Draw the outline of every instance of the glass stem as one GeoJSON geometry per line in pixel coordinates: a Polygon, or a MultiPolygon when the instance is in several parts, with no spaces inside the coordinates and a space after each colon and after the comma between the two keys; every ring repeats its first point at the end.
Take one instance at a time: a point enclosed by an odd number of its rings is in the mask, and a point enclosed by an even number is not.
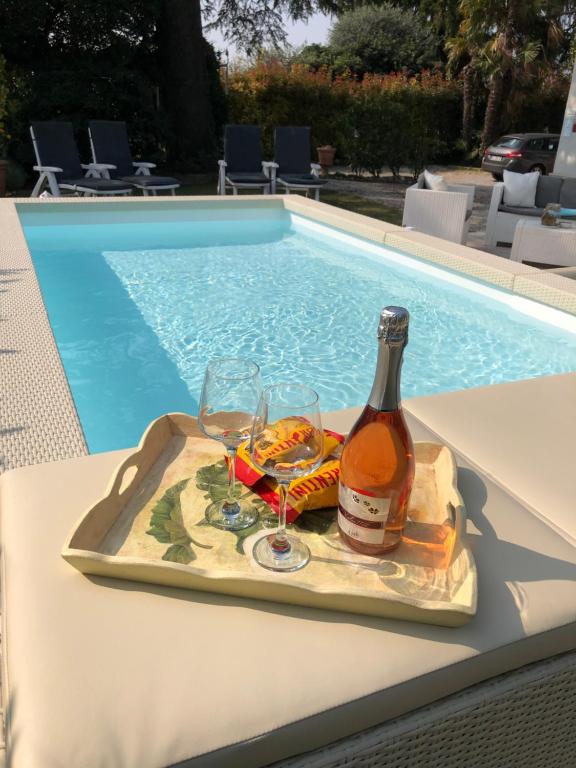
{"type": "Polygon", "coordinates": [[[286,529],[286,512],[287,494],[289,483],[278,481],[279,510],[279,524],[271,546],[273,551],[278,554],[286,554],[290,549],[290,544],[287,538],[286,529]]]}
{"type": "Polygon", "coordinates": [[[227,447],[228,457],[229,457],[228,466],[228,482],[227,497],[225,502],[225,506],[236,506],[235,490],[236,480],[235,465],[236,447],[227,447]]]}

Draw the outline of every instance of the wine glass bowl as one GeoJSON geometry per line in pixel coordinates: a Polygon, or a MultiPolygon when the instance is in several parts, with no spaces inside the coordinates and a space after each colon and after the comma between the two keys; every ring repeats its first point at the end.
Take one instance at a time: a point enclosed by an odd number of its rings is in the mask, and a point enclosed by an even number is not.
{"type": "Polygon", "coordinates": [[[200,427],[205,435],[224,444],[228,453],[229,475],[228,493],[225,499],[211,503],[206,510],[206,518],[213,526],[226,530],[234,531],[244,529],[254,524],[259,516],[253,504],[237,496],[235,485],[235,457],[238,446],[250,437],[253,425],[254,415],[262,390],[258,365],[252,361],[237,357],[224,357],[210,361],[206,369],[200,401],[198,421],[200,427]]]}
{"type": "Polygon", "coordinates": [[[323,458],[323,433],[319,409],[319,398],[314,390],[300,384],[277,384],[266,388],[261,395],[253,425],[250,444],[251,458],[256,467],[277,480],[279,499],[279,525],[276,532],[257,540],[253,550],[254,559],[263,567],[277,571],[294,571],[306,565],[310,558],[310,552],[307,546],[296,537],[286,533],[286,499],[290,482],[311,473],[320,466],[323,458]]]}

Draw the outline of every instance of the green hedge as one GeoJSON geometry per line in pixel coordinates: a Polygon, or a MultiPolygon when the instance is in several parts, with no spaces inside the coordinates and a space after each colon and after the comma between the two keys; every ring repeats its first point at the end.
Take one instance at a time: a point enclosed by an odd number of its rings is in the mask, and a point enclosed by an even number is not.
{"type": "MultiPolygon", "coordinates": [[[[233,122],[263,125],[266,156],[272,156],[273,128],[277,125],[311,125],[314,145],[331,144],[337,147],[337,164],[349,164],[357,171],[368,171],[377,176],[386,166],[397,176],[401,167],[408,167],[415,177],[428,163],[441,163],[463,159],[462,128],[462,89],[460,80],[448,80],[439,72],[424,72],[412,77],[403,74],[367,75],[361,80],[344,76],[336,77],[328,68],[312,71],[304,64],[288,66],[272,61],[263,61],[253,67],[234,73],[231,78],[229,92],[229,119],[233,122]]],[[[503,131],[560,131],[570,80],[561,73],[552,74],[515,89],[502,117],[503,131]]],[[[475,130],[480,137],[486,102],[485,94],[478,94],[475,130]]]]}
{"type": "Polygon", "coordinates": [[[416,77],[408,77],[402,74],[378,76],[366,75],[361,82],[350,77],[333,78],[327,70],[312,72],[301,66],[286,67],[276,63],[262,63],[250,69],[235,73],[231,78],[229,94],[229,114],[232,122],[260,124],[263,128],[265,150],[268,156],[272,155],[273,128],[277,125],[311,125],[314,145],[331,144],[337,147],[337,162],[349,164],[358,171],[368,171],[377,176],[386,165],[397,175],[401,166],[408,166],[416,176],[427,163],[444,161],[453,156],[461,131],[461,88],[458,82],[445,80],[440,74],[425,72],[416,77]]]}

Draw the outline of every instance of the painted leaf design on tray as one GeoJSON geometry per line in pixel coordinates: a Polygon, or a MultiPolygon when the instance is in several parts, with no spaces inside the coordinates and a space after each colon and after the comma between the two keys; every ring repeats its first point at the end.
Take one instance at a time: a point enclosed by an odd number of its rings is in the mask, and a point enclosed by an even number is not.
{"type": "MultiPolygon", "coordinates": [[[[199,490],[206,491],[205,498],[214,502],[226,499],[228,491],[228,467],[224,458],[214,464],[203,467],[197,470],[196,477],[196,484],[199,490]]],[[[238,497],[241,492],[241,485],[237,483],[236,494],[238,497]]]]}
{"type": "MultiPolygon", "coordinates": [[[[268,529],[272,530],[276,527],[278,518],[264,500],[250,490],[238,483],[236,490],[236,498],[250,498],[259,513],[258,520],[251,527],[238,531],[230,531],[236,538],[235,548],[238,553],[244,555],[244,540],[250,536],[261,530],[268,529]]],[[[196,485],[201,490],[206,491],[205,498],[214,501],[220,501],[226,498],[228,487],[228,468],[226,462],[223,458],[217,463],[200,468],[196,474],[196,485]]],[[[301,514],[294,525],[301,530],[322,535],[328,532],[335,520],[337,509],[333,508],[307,511],[301,514]]],[[[195,524],[199,527],[209,525],[207,520],[203,519],[195,524]]]]}
{"type": "Polygon", "coordinates": [[[168,548],[162,558],[164,560],[184,564],[188,564],[196,557],[193,551],[189,545],[174,544],[168,548]]]}
{"type": "MultiPolygon", "coordinates": [[[[259,514],[258,518],[255,523],[251,526],[242,530],[236,531],[222,531],[224,535],[233,534],[236,538],[235,550],[241,555],[245,555],[244,546],[244,540],[255,533],[271,526],[262,524],[263,519],[267,520],[270,512],[272,518],[277,521],[277,517],[271,511],[266,503],[261,499],[255,495],[254,500],[254,504],[258,510],[259,514]]],[[[199,527],[210,525],[206,519],[202,519],[195,524],[199,527]]]]}
{"type": "MultiPolygon", "coordinates": [[[[196,475],[196,485],[201,490],[206,491],[205,498],[215,501],[221,501],[227,497],[228,487],[228,468],[226,461],[222,459],[216,463],[198,469],[196,475]]],[[[238,531],[230,531],[236,538],[235,550],[240,554],[245,554],[243,547],[244,540],[249,536],[266,527],[271,527],[262,523],[268,521],[270,517],[275,518],[265,501],[248,489],[244,489],[241,483],[236,483],[236,498],[250,498],[259,513],[258,520],[251,527],[238,531]]],[[[196,524],[199,528],[210,524],[203,518],[196,524]]]]}
{"type": "Polygon", "coordinates": [[[151,516],[150,527],[146,533],[152,536],[161,543],[171,544],[163,555],[163,560],[187,564],[197,558],[190,544],[205,548],[212,548],[209,546],[193,539],[188,532],[183,521],[181,505],[181,494],[191,478],[187,478],[168,488],[161,498],[153,507],[151,516]]]}

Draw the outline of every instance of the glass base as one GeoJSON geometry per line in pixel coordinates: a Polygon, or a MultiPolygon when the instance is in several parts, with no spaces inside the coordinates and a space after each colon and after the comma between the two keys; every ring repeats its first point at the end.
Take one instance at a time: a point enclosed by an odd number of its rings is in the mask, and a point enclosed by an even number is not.
{"type": "Polygon", "coordinates": [[[207,507],[205,513],[206,520],[212,525],[220,529],[231,531],[236,531],[245,529],[253,525],[258,520],[258,511],[251,503],[242,500],[238,500],[231,505],[223,501],[214,502],[207,507]]]}
{"type": "Polygon", "coordinates": [[[299,539],[290,535],[286,537],[288,545],[284,552],[273,550],[273,544],[275,540],[275,534],[271,534],[259,539],[255,544],[253,550],[253,556],[256,562],[263,567],[270,570],[284,572],[289,572],[298,570],[306,566],[310,559],[311,554],[308,546],[299,539]]]}

